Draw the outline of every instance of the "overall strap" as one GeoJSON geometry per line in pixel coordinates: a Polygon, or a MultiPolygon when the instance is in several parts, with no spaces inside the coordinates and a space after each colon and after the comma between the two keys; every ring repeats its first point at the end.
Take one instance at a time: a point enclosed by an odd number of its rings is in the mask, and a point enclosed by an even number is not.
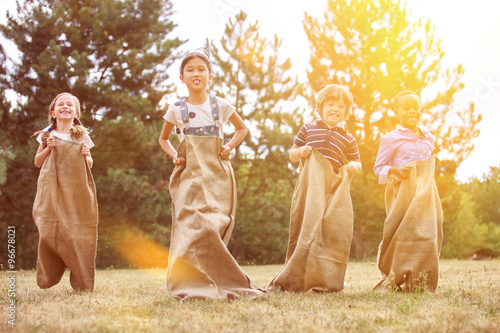
{"type": "Polygon", "coordinates": [[[180,100],[180,106],[182,119],[185,124],[188,124],[189,122],[188,114],[187,110],[186,97],[181,97],[180,100]]]}
{"type": "MultiPolygon", "coordinates": [[[[220,118],[220,112],[216,96],[214,95],[210,95],[210,102],[212,114],[214,122],[217,122],[220,118]]],[[[181,116],[184,123],[187,124],[189,123],[188,110],[187,106],[186,97],[180,97],[180,102],[181,116]]]]}
{"type": "Polygon", "coordinates": [[[219,120],[220,116],[219,115],[220,113],[219,108],[216,97],[215,95],[210,95],[211,105],[213,119],[215,122],[219,120]]]}

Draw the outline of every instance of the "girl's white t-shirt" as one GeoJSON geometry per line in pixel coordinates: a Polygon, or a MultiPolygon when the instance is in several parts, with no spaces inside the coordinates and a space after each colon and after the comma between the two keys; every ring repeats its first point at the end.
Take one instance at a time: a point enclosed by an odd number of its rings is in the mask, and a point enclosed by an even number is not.
{"type": "MultiPolygon", "coordinates": [[[[50,132],[49,136],[54,137],[55,137],[68,141],[72,141],[81,142],[85,143],[88,147],[89,149],[95,146],[88,134],[85,134],[82,139],[78,140],[73,140],[75,139],[71,138],[71,134],[67,134],[59,133],[54,130],[50,132]]],[[[42,144],[42,137],[43,133],[40,133],[37,137],[36,140],[40,143],[38,144],[42,144]]],[[[44,131],[46,131],[51,127],[49,126],[44,129],[44,131]]]]}
{"type": "MultiPolygon", "coordinates": [[[[235,111],[235,107],[230,104],[227,100],[216,96],[217,102],[220,110],[219,119],[216,123],[213,119],[210,97],[208,95],[205,102],[199,105],[194,105],[187,102],[186,101],[189,120],[189,127],[198,127],[219,124],[219,137],[224,140],[223,127],[223,123],[227,122],[230,117],[235,111]]],[[[183,141],[184,137],[183,131],[185,127],[182,117],[180,106],[180,102],[175,103],[170,105],[166,113],[163,118],[172,124],[176,126],[176,133],[178,136],[181,143],[183,141]]]]}

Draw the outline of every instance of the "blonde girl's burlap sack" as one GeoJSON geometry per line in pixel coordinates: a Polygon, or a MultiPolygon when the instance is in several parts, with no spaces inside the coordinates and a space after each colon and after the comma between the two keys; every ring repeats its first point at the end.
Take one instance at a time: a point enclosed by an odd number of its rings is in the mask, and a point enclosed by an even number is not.
{"type": "Polygon", "coordinates": [[[350,194],[350,186],[352,178],[348,173],[345,166],[341,168],[338,174],[334,173],[331,165],[322,154],[313,149],[310,156],[301,167],[301,171],[292,198],[289,242],[285,265],[269,285],[269,290],[281,289],[282,290],[308,292],[330,292],[343,290],[344,280],[353,232],[353,209],[350,194]]]}
{"type": "Polygon", "coordinates": [[[378,266],[383,276],[381,281],[375,286],[373,290],[427,291],[434,292],[438,286],[439,258],[443,235],[443,214],[441,204],[434,177],[436,160],[434,156],[427,160],[411,162],[407,165],[411,168],[410,176],[405,180],[401,181],[395,176],[390,176],[387,184],[385,197],[387,217],[384,224],[383,239],[379,247],[378,256],[378,266]]]}
{"type": "Polygon", "coordinates": [[[197,298],[220,299],[230,299],[242,297],[256,298],[266,293],[254,285],[243,271],[227,249],[227,245],[234,226],[236,207],[236,185],[232,168],[230,162],[219,157],[222,141],[219,137],[186,136],[178,149],[178,154],[186,158],[186,166],[177,166],[172,173],[169,186],[173,204],[173,219],[167,276],[167,286],[171,295],[181,300],[197,298]]]}
{"type": "Polygon", "coordinates": [[[55,138],[56,144],[41,167],[33,210],[33,217],[39,232],[39,238],[37,268],[37,282],[40,288],[49,288],[58,283],[66,269],[70,269],[70,282],[73,289],[78,290],[92,291],[94,287],[94,281],[98,218],[96,192],[93,177],[81,152],[82,143],[73,142],[55,138]]]}

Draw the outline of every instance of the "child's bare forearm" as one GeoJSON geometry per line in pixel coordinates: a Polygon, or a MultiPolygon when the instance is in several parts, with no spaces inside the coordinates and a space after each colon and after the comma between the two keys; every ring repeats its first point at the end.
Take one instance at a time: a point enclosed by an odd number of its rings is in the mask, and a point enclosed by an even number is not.
{"type": "Polygon", "coordinates": [[[90,169],[92,168],[93,164],[93,158],[90,156],[86,156],[85,158],[87,165],[89,168],[90,169]]]}
{"type": "Polygon", "coordinates": [[[289,155],[289,157],[290,161],[295,162],[299,162],[300,160],[300,148],[291,148],[289,155]]]}
{"type": "Polygon", "coordinates": [[[248,129],[246,127],[244,128],[237,129],[235,133],[228,144],[227,145],[231,150],[233,149],[241,143],[247,134],[248,133],[248,129]]]}
{"type": "Polygon", "coordinates": [[[164,139],[160,138],[159,141],[159,143],[162,149],[166,154],[172,158],[174,158],[177,156],[177,152],[168,139],[164,139]]]}
{"type": "Polygon", "coordinates": [[[42,166],[45,160],[51,151],[52,147],[46,146],[45,148],[40,151],[36,153],[34,161],[34,165],[39,168],[42,166]]]}
{"type": "Polygon", "coordinates": [[[294,144],[294,145],[291,149],[289,156],[290,160],[293,162],[299,162],[301,158],[305,159],[309,157],[312,151],[312,147],[310,146],[302,146],[300,147],[294,144]]]}

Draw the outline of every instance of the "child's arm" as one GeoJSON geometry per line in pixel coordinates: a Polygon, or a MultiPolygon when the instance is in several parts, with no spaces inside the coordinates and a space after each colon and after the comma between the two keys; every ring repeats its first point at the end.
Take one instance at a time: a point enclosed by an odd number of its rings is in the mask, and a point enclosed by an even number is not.
{"type": "Polygon", "coordinates": [[[248,132],[248,128],[247,127],[239,115],[234,111],[228,120],[232,123],[236,130],[236,131],[229,143],[226,145],[224,145],[220,153],[220,157],[224,159],[228,159],[231,150],[233,149],[241,143],[248,132]]]}
{"type": "Polygon", "coordinates": [[[299,162],[301,158],[308,158],[310,155],[312,151],[312,147],[310,146],[304,146],[300,147],[295,144],[294,144],[290,151],[289,155],[289,159],[293,162],[299,162]]]}
{"type": "Polygon", "coordinates": [[[346,168],[348,172],[350,175],[354,175],[358,173],[362,170],[362,165],[360,160],[359,149],[356,140],[353,138],[349,143],[346,148],[345,155],[345,159],[346,157],[348,164],[347,162],[346,168]]]}
{"type": "Polygon", "coordinates": [[[394,174],[401,179],[405,179],[409,176],[410,168],[406,166],[396,167],[392,167],[392,160],[394,153],[394,145],[389,138],[388,140],[385,136],[381,138],[379,149],[373,171],[374,169],[375,174],[379,176],[379,184],[383,184],[387,183],[388,177],[389,175],[394,174]]]}
{"type": "Polygon", "coordinates": [[[403,180],[409,177],[411,170],[411,168],[407,166],[402,166],[398,167],[391,167],[388,171],[388,175],[394,174],[399,178],[402,180],[403,180]]]}
{"type": "Polygon", "coordinates": [[[173,160],[174,165],[179,166],[185,164],[185,157],[177,157],[177,152],[170,142],[169,139],[172,131],[175,125],[165,120],[159,139],[159,143],[163,151],[169,156],[174,159],[173,160]]]}
{"type": "Polygon", "coordinates": [[[82,146],[82,150],[81,148],[82,153],[85,157],[86,162],[90,170],[92,168],[93,164],[93,160],[91,156],[90,149],[85,143],[82,146]]]}
{"type": "Polygon", "coordinates": [[[43,164],[45,160],[55,145],[55,139],[52,137],[48,137],[46,142],[46,146],[44,147],[43,148],[43,144],[39,145],[35,156],[34,163],[36,167],[40,168],[43,164]]]}
{"type": "Polygon", "coordinates": [[[352,175],[356,174],[362,170],[362,165],[360,161],[358,160],[356,161],[352,161],[348,162],[347,166],[346,166],[348,173],[352,175]]]}

